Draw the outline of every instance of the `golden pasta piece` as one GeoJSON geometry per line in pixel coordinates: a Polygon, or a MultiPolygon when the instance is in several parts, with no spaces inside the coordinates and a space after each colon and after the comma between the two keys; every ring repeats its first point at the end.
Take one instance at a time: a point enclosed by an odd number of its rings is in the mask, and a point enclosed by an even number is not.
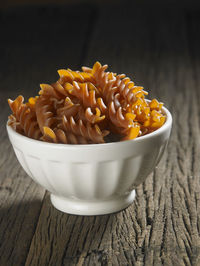
{"type": "Polygon", "coordinates": [[[161,110],[161,109],[163,105],[163,103],[159,103],[156,99],[152,99],[152,100],[149,104],[150,109],[152,110],[156,109],[154,110],[161,110]]]}
{"type": "Polygon", "coordinates": [[[132,126],[134,127],[130,127],[127,131],[127,135],[120,140],[129,140],[134,139],[138,136],[140,131],[140,127],[138,126],[132,126]]]}
{"type": "Polygon", "coordinates": [[[49,138],[49,142],[51,140],[56,143],[58,142],[57,139],[56,135],[52,129],[48,127],[44,126],[43,129],[43,135],[44,133],[43,139],[44,137],[47,141],[49,138]]]}
{"type": "Polygon", "coordinates": [[[61,69],[57,71],[60,77],[59,83],[60,82],[62,84],[67,83],[65,82],[72,83],[73,81],[80,82],[90,82],[94,83],[95,81],[93,75],[90,73],[85,72],[73,71],[70,69],[61,69]]]}
{"type": "Polygon", "coordinates": [[[35,110],[35,106],[37,98],[39,97],[37,96],[35,97],[30,97],[27,103],[26,103],[28,107],[29,107],[33,110],[35,110]]]}

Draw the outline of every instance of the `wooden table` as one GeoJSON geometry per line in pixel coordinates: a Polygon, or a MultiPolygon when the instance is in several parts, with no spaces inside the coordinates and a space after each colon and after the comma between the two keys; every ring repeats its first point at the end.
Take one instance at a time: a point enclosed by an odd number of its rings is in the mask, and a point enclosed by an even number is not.
{"type": "Polygon", "coordinates": [[[15,8],[0,11],[0,30],[1,34],[0,51],[1,70],[0,75],[0,198],[0,266],[18,265],[132,265],[200,265],[200,118],[200,14],[200,10],[178,8],[174,6],[168,7],[144,6],[143,7],[122,5],[99,6],[81,5],[52,8],[54,7],[15,8]],[[5,126],[9,112],[7,98],[13,98],[22,93],[26,98],[37,93],[40,83],[56,81],[57,77],[56,69],[67,67],[78,69],[82,65],[91,66],[96,60],[110,65],[112,71],[127,74],[150,92],[149,97],[155,97],[164,102],[173,114],[173,128],[170,143],[162,161],[155,170],[136,191],[137,195],[133,204],[122,212],[110,215],[86,217],[70,215],[59,212],[51,205],[48,192],[32,181],[23,170],[17,161],[7,136],[5,126]]]}

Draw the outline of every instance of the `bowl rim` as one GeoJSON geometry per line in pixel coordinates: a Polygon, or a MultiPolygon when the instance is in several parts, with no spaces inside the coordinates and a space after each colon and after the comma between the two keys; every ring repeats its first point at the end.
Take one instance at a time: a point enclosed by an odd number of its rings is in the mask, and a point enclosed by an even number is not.
{"type": "Polygon", "coordinates": [[[6,126],[9,135],[13,135],[23,141],[29,142],[31,144],[46,146],[54,148],[75,149],[83,149],[94,148],[107,147],[115,145],[115,146],[119,145],[120,146],[124,144],[139,143],[146,139],[148,139],[159,136],[167,130],[171,128],[172,122],[172,116],[170,112],[166,107],[162,107],[162,111],[166,116],[166,120],[164,124],[161,127],[154,131],[150,133],[140,137],[130,140],[121,141],[104,143],[92,144],[71,144],[53,143],[45,142],[38,140],[33,139],[26,136],[22,135],[14,130],[9,124],[8,126],[8,120],[6,126]]]}

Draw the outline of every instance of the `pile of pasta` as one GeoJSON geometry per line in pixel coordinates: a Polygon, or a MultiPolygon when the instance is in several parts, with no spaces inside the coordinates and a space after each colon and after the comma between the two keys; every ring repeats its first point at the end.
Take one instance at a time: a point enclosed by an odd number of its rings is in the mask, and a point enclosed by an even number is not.
{"type": "Polygon", "coordinates": [[[96,62],[92,68],[86,67],[82,67],[82,72],[69,69],[64,69],[58,70],[59,77],[58,81],[52,84],[40,84],[41,89],[36,97],[29,98],[28,102],[24,104],[24,98],[20,95],[15,100],[7,99],[12,112],[8,124],[14,128],[19,133],[33,139],[54,143],[77,144],[85,144],[102,143],[116,141],[130,140],[152,132],[161,127],[165,122],[166,116],[161,112],[163,104],[154,99],[150,101],[146,101],[145,97],[148,93],[140,86],[136,86],[132,80],[124,74],[118,74],[107,71],[108,66],[96,62]]]}

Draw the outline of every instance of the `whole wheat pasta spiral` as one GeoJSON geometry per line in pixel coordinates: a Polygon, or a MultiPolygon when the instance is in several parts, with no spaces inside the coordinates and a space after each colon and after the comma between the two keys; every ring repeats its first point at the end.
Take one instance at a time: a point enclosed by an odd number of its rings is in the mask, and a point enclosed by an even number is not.
{"type": "Polygon", "coordinates": [[[8,102],[11,109],[13,113],[11,125],[14,126],[15,122],[13,120],[15,116],[16,122],[16,128],[18,128],[18,131],[24,131],[24,134],[29,137],[31,138],[38,139],[41,137],[41,132],[38,125],[37,121],[36,114],[32,109],[22,102],[24,102],[24,100],[23,96],[20,95],[13,101],[9,99],[8,102]],[[21,130],[20,128],[21,126],[21,130]]]}
{"type": "Polygon", "coordinates": [[[71,144],[88,144],[88,142],[84,137],[76,135],[71,132],[66,133],[65,131],[59,128],[57,128],[53,130],[52,129],[48,127],[44,127],[44,133],[42,139],[44,141],[56,143],[71,144]]]}
{"type": "Polygon", "coordinates": [[[50,85],[48,84],[40,84],[41,90],[39,92],[40,95],[53,97],[57,99],[63,99],[61,98],[69,96],[68,92],[64,89],[62,85],[61,85],[58,81],[50,85]]]}
{"type": "Polygon", "coordinates": [[[105,72],[106,68],[107,70],[107,65],[102,66],[98,61],[93,67],[91,73],[93,73],[97,83],[101,88],[102,93],[106,99],[106,102],[112,101],[114,98],[115,93],[119,93],[122,98],[126,100],[128,104],[134,103],[138,97],[143,97],[143,96],[148,94],[147,92],[143,90],[143,87],[139,86],[135,86],[134,82],[129,79],[125,74],[114,75],[113,73],[105,72]]]}
{"type": "Polygon", "coordinates": [[[73,144],[83,144],[102,143],[112,141],[129,140],[153,132],[162,126],[165,122],[166,117],[162,112],[163,104],[154,99],[148,102],[145,98],[148,93],[144,90],[142,86],[136,86],[134,82],[124,74],[118,74],[107,71],[108,66],[96,62],[92,68],[86,67],[82,67],[82,72],[69,69],[62,69],[58,70],[59,80],[51,84],[42,83],[37,96],[29,98],[28,102],[24,104],[24,98],[20,95],[13,101],[9,99],[8,102],[12,112],[9,118],[8,124],[19,133],[31,138],[54,143],[73,144]]]}
{"type": "Polygon", "coordinates": [[[64,106],[63,106],[58,109],[57,108],[57,113],[58,117],[62,117],[64,115],[68,118],[72,116],[73,117],[75,117],[84,121],[87,121],[93,124],[101,121],[104,120],[105,116],[106,115],[101,115],[101,113],[100,109],[96,107],[94,111],[89,107],[85,108],[80,104],[74,104],[70,98],[66,96],[65,101],[64,106]]]}
{"type": "Polygon", "coordinates": [[[105,137],[109,132],[106,130],[101,131],[99,127],[96,125],[93,126],[89,123],[84,124],[82,120],[80,120],[77,122],[76,123],[73,117],[70,117],[70,119],[67,119],[64,115],[61,128],[62,127],[64,128],[66,132],[71,132],[75,134],[76,135],[81,136],[88,140],[90,140],[94,143],[104,143],[104,141],[103,137],[105,137]]]}
{"type": "Polygon", "coordinates": [[[64,101],[64,106],[63,104],[60,108],[59,107],[56,111],[58,117],[62,117],[64,115],[67,117],[73,116],[77,115],[80,111],[81,108],[82,110],[82,106],[78,103],[75,104],[69,97],[66,97],[64,101]]]}
{"type": "Polygon", "coordinates": [[[67,83],[66,82],[64,86],[68,92],[72,95],[78,98],[82,103],[84,107],[96,107],[97,105],[96,99],[95,90],[89,90],[89,86],[88,83],[79,83],[75,81],[73,81],[73,84],[67,83]]]}
{"type": "Polygon", "coordinates": [[[91,124],[97,123],[105,119],[105,115],[102,115],[101,117],[101,112],[99,108],[96,107],[95,109],[95,113],[91,111],[93,110],[89,107],[88,107],[85,112],[85,117],[88,122],[93,123],[91,124]]]}
{"type": "Polygon", "coordinates": [[[14,115],[10,115],[8,118],[8,125],[12,127],[15,131],[23,135],[24,135],[24,131],[22,127],[21,126],[19,121],[17,121],[16,117],[14,115]]]}
{"type": "Polygon", "coordinates": [[[58,121],[58,119],[55,115],[54,103],[53,99],[55,98],[51,98],[41,97],[41,96],[37,99],[36,104],[36,111],[37,121],[40,128],[41,132],[43,132],[43,127],[51,127],[49,128],[55,127],[55,126],[58,121]]]}

